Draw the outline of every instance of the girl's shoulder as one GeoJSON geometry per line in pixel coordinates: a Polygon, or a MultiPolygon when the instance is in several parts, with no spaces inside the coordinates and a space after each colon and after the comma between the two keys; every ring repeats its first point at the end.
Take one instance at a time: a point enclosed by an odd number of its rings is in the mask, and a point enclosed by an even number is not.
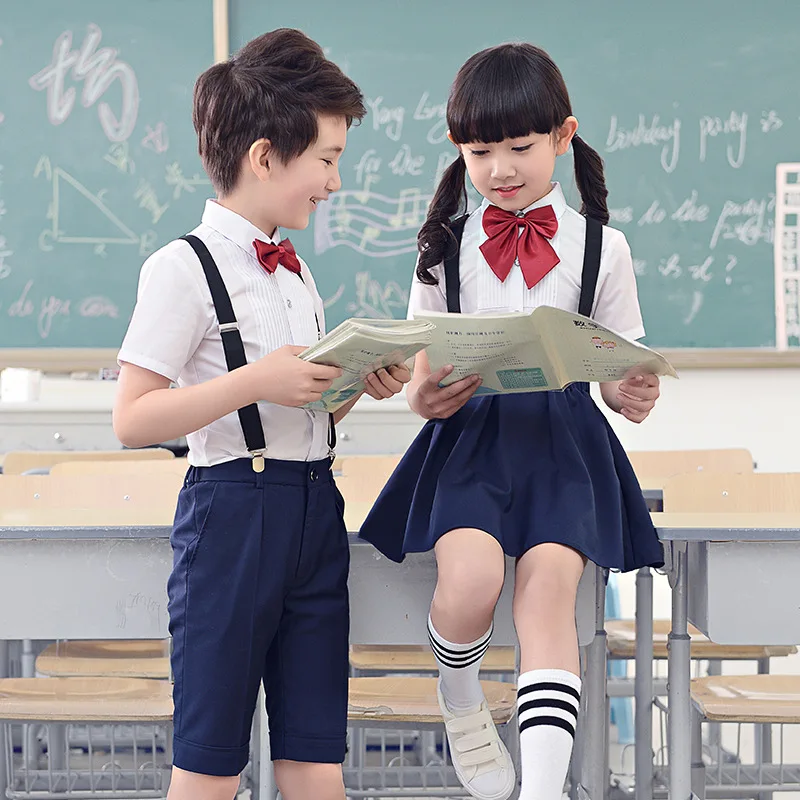
{"type": "MultiPolygon", "coordinates": [[[[629,250],[629,246],[624,232],[607,224],[603,225],[603,254],[629,250]]],[[[561,224],[567,224],[580,234],[580,236],[585,238],[586,222],[586,217],[569,205],[566,208],[561,224]]]]}

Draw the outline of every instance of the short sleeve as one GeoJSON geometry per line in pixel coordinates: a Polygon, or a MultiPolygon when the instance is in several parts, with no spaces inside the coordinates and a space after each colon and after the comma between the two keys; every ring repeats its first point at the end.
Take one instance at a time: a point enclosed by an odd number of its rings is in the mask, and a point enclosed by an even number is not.
{"type": "Polygon", "coordinates": [[[636,280],[630,248],[623,233],[612,228],[604,228],[604,239],[600,273],[594,306],[593,319],[602,325],[629,339],[634,340],[644,337],[645,333],[639,301],[636,280]]]}
{"type": "Polygon", "coordinates": [[[447,303],[442,264],[431,268],[431,273],[437,279],[437,283],[433,285],[423,283],[419,278],[415,267],[409,298],[407,318],[412,319],[416,313],[428,311],[447,313],[447,303]]]}
{"type": "Polygon", "coordinates": [[[148,257],[141,270],[136,303],[129,326],[118,356],[118,363],[127,362],[159,374],[175,382],[197,349],[209,329],[210,294],[205,297],[198,282],[200,265],[193,267],[187,259],[196,257],[187,243],[175,241],[148,257]]]}

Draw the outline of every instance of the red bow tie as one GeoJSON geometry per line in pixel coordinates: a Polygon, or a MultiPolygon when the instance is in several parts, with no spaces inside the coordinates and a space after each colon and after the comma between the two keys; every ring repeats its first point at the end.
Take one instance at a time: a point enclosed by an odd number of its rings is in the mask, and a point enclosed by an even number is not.
{"type": "Polygon", "coordinates": [[[483,214],[483,228],[489,238],[480,247],[487,262],[502,283],[507,277],[518,258],[527,287],[531,288],[549,273],[560,261],[548,240],[554,237],[558,229],[558,222],[552,206],[548,205],[531,210],[521,217],[495,206],[489,206],[483,214]],[[517,231],[522,226],[522,233],[517,231]]]}
{"type": "Polygon", "coordinates": [[[253,241],[258,261],[270,274],[274,273],[279,264],[295,274],[301,274],[301,265],[294,248],[288,238],[281,241],[278,245],[257,239],[253,241]]]}

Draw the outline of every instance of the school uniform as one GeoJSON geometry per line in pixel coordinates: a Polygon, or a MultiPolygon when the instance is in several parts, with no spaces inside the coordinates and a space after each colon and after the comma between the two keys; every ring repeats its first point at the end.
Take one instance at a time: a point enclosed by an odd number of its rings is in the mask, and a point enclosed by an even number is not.
{"type": "MultiPolygon", "coordinates": [[[[591,397],[588,384],[580,383],[561,391],[481,396],[480,391],[449,419],[429,421],[410,446],[363,525],[360,535],[397,562],[408,553],[431,550],[440,537],[452,529],[477,528],[495,537],[509,556],[519,557],[532,547],[548,541],[570,546],[600,566],[624,571],[663,564],[662,551],[631,464],[608,422],[591,397]]],[[[482,219],[492,206],[487,200],[453,231],[462,236],[456,256],[433,269],[439,283],[425,285],[415,276],[410,296],[409,317],[420,311],[479,313],[528,312],[543,304],[583,314],[631,339],[644,336],[630,251],[623,234],[586,218],[568,206],[559,184],[554,184],[550,193],[519,214],[551,208],[549,245],[558,263],[531,286],[517,261],[502,281],[488,263],[482,248],[489,238],[482,219]]]]}
{"type": "MultiPolygon", "coordinates": [[[[349,551],[343,515],[344,503],[331,477],[332,423],[328,414],[258,402],[188,435],[190,467],[179,497],[171,539],[175,559],[168,586],[174,684],[174,764],[183,770],[212,775],[237,775],[248,761],[250,728],[260,682],[265,685],[272,759],[341,763],[345,754],[349,619],[347,585],[349,551]]],[[[311,346],[324,331],[324,308],[307,265],[290,251],[234,212],[208,200],[201,224],[188,237],[170,243],[147,259],[141,274],[137,303],[118,359],[161,374],[180,386],[201,384],[287,344],[311,346]]]]}

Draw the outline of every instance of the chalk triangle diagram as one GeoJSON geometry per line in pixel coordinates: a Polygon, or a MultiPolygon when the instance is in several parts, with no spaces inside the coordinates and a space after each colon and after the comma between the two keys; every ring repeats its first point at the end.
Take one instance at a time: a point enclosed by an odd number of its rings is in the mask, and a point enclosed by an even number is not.
{"type": "Polygon", "coordinates": [[[49,164],[41,165],[42,170],[37,167],[37,173],[44,171],[51,177],[53,189],[52,205],[48,215],[52,221],[53,240],[62,243],[95,245],[120,244],[140,245],[140,238],[111,211],[103,201],[101,193],[93,193],[79,181],[58,167],[50,169],[49,164]]]}

